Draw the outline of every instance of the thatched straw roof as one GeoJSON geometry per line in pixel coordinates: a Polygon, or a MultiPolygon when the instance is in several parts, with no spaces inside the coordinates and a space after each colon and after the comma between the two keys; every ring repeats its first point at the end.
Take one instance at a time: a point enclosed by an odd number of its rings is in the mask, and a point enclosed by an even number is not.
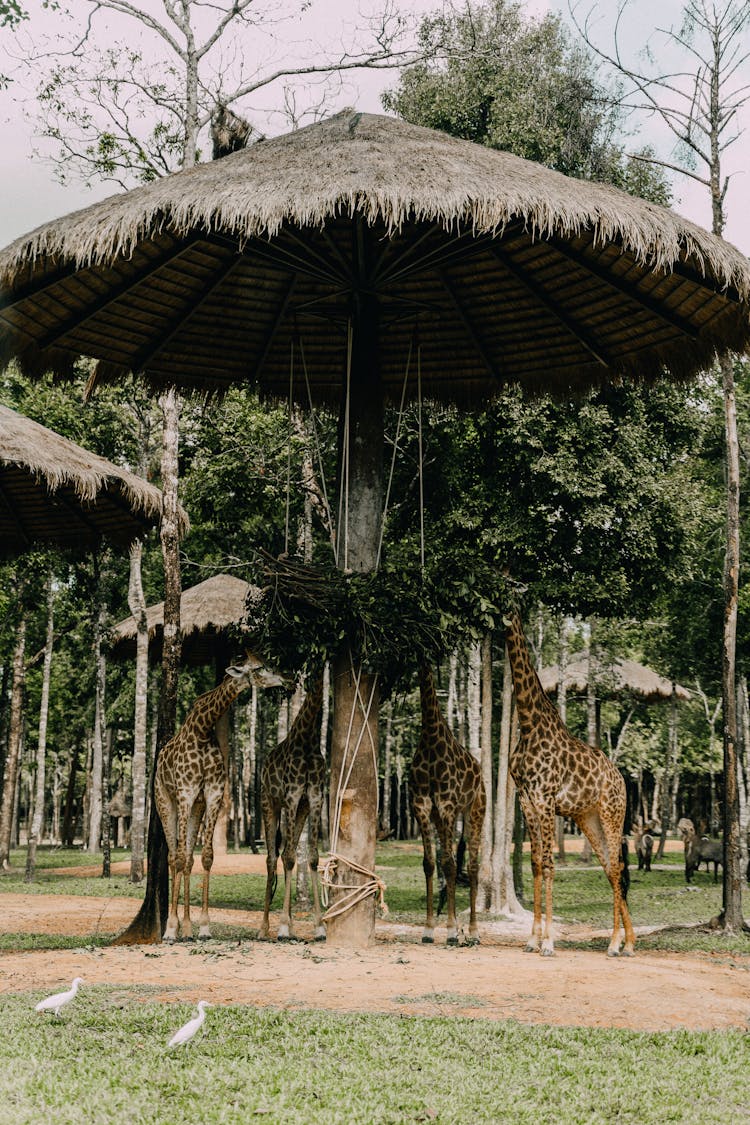
{"type": "MultiPolygon", "coordinates": [[[[290,343],[300,332],[313,396],[337,400],[346,353],[346,324],[354,287],[377,293],[380,309],[380,363],[386,394],[399,398],[410,339],[420,332],[423,391],[432,397],[483,400],[502,382],[566,391],[623,376],[653,378],[669,368],[673,376],[688,376],[711,360],[716,349],[741,348],[750,337],[750,269],[740,252],[668,210],[603,185],[570,179],[537,164],[391,118],[346,110],[330,119],[107,199],[20,237],[0,255],[0,347],[7,358],[15,354],[29,372],[69,369],[72,356],[83,353],[100,359],[100,378],[116,378],[130,369],[143,373],[156,388],[173,383],[211,392],[251,378],[271,396],[288,394],[290,343]]],[[[298,355],[297,397],[306,399],[298,355]]]]}
{"type": "MultiPolygon", "coordinates": [[[[245,601],[252,587],[246,582],[232,575],[220,574],[182,591],[180,605],[180,629],[183,645],[182,659],[184,663],[198,665],[209,664],[214,658],[217,642],[230,626],[240,626],[245,616],[245,601]]],[[[114,625],[110,635],[112,654],[118,659],[134,658],[136,643],[136,620],[131,616],[114,625]]],[[[147,608],[147,620],[150,640],[149,653],[152,660],[160,659],[163,636],[164,602],[147,608]]]]}
{"type": "MultiPolygon", "coordinates": [[[[137,476],[7,407],[0,405],[0,554],[7,557],[21,552],[34,543],[50,543],[63,547],[90,547],[105,538],[125,547],[159,521],[162,505],[162,492],[137,476]]],[[[188,527],[187,515],[182,511],[183,531],[188,527]]]]}
{"type": "MultiPolygon", "coordinates": [[[[603,665],[598,669],[596,680],[599,691],[606,695],[614,695],[628,692],[650,701],[668,700],[672,695],[672,682],[645,665],[632,660],[617,658],[610,664],[603,665]]],[[[566,666],[565,680],[567,689],[576,694],[586,694],[589,674],[587,655],[582,656],[566,666]]],[[[557,691],[560,679],[560,670],[557,664],[540,669],[539,676],[543,689],[550,694],[557,691]]],[[[690,699],[690,693],[678,684],[674,687],[677,699],[684,700],[690,699]]]]}

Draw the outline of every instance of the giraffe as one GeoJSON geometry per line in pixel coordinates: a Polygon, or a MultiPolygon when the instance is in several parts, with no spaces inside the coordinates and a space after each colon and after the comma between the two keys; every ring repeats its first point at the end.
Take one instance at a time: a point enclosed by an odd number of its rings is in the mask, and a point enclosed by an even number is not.
{"type": "Polygon", "coordinates": [[[283,677],[266,668],[255,656],[249,656],[243,664],[227,668],[224,680],[215,688],[197,698],[179,731],[164,746],[159,754],[154,784],[154,798],[167,840],[169,868],[173,881],[169,915],[163,939],[171,943],[177,938],[179,926],[177,911],[181,881],[184,881],[184,909],[181,928],[182,936],[188,939],[193,937],[190,915],[190,879],[193,863],[193,849],[204,816],[202,861],[203,873],[202,909],[199,918],[199,937],[210,938],[208,907],[210,873],[213,862],[213,831],[222,803],[226,778],[226,764],[214,731],[215,723],[239,694],[252,683],[263,688],[284,685],[283,677]]]}
{"type": "Polygon", "coordinates": [[[316,676],[286,737],[266,757],[261,774],[261,801],[267,852],[267,878],[263,918],[258,937],[263,940],[269,938],[269,911],[276,883],[277,858],[281,853],[284,870],[284,901],[279,923],[277,937],[279,941],[292,940],[294,935],[291,911],[292,873],[295,865],[298,842],[306,820],[308,824],[308,861],[313,897],[315,941],[325,940],[326,932],[321,916],[318,876],[318,847],[325,776],[325,762],[320,749],[320,715],[323,699],[323,677],[321,673],[316,676]]]}
{"type": "Polygon", "coordinates": [[[455,738],[439,707],[432,671],[424,664],[419,673],[422,719],[420,740],[410,768],[409,782],[412,811],[420,826],[424,851],[423,867],[426,881],[426,920],[422,938],[423,943],[432,943],[434,939],[433,882],[435,859],[431,825],[435,826],[438,834],[447,893],[447,944],[452,945],[459,943],[455,909],[456,863],[454,852],[454,832],[458,814],[463,813],[467,840],[470,901],[469,942],[479,943],[476,919],[476,904],[479,864],[479,851],[486,804],[486,796],[479,763],[455,738]]]}
{"type": "Polygon", "coordinates": [[[518,789],[519,798],[530,835],[534,884],[534,921],[526,951],[551,956],[555,952],[552,931],[553,849],[555,833],[555,814],[573,819],[590,841],[612,886],[614,899],[614,928],[607,955],[616,957],[620,951],[620,921],[625,929],[624,956],[633,955],[635,936],[622,888],[622,838],[626,807],[626,788],[620,773],[600,748],[589,746],[569,733],[550,699],[546,696],[531,661],[519,612],[515,608],[504,620],[521,735],[510,757],[510,771],[518,789]],[[542,928],[542,884],[545,892],[545,920],[542,928]]]}

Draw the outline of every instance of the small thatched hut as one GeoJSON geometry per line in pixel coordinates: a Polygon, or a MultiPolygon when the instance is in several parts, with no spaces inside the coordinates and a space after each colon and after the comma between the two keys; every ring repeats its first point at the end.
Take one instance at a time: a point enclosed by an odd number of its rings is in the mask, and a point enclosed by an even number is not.
{"type": "MultiPolygon", "coordinates": [[[[180,628],[182,640],[182,659],[184,663],[194,665],[210,665],[216,660],[217,646],[230,626],[239,626],[245,614],[245,601],[252,587],[246,582],[232,575],[219,574],[182,591],[180,603],[180,628]]],[[[110,635],[112,654],[117,659],[135,658],[136,648],[136,621],[131,615],[114,626],[110,635]]],[[[160,602],[147,609],[150,656],[152,660],[159,660],[163,636],[164,603],[160,602]]]]}
{"type": "MultiPolygon", "coordinates": [[[[7,407],[0,405],[0,554],[5,557],[20,553],[35,543],[71,548],[91,547],[103,538],[125,547],[159,521],[162,507],[162,493],[137,476],[7,407]]],[[[187,527],[187,515],[181,510],[182,530],[187,527]]]]}
{"type": "MultiPolygon", "coordinates": [[[[629,693],[650,702],[664,701],[672,698],[673,682],[661,676],[648,666],[633,660],[618,658],[601,665],[597,668],[596,682],[600,693],[608,696],[629,693]]],[[[590,675],[587,654],[584,653],[565,667],[565,686],[568,691],[578,694],[586,694],[590,675]]],[[[539,676],[543,689],[549,694],[557,691],[560,683],[560,670],[558,664],[540,668],[539,676]]],[[[674,684],[675,697],[682,701],[690,699],[690,693],[682,686],[674,684]]]]}

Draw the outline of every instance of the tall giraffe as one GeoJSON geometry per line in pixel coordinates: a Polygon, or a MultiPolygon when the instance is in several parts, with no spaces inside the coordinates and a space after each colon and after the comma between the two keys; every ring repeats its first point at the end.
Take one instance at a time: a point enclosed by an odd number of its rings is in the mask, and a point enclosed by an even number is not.
{"type": "Polygon", "coordinates": [[[277,859],[281,853],[284,870],[284,900],[277,935],[279,941],[289,940],[294,937],[291,910],[292,877],[300,835],[307,819],[308,823],[308,861],[313,897],[315,940],[325,940],[326,933],[321,914],[318,874],[318,846],[325,779],[325,763],[320,746],[320,716],[323,698],[323,677],[321,673],[316,676],[286,737],[265,759],[261,779],[261,801],[267,852],[267,878],[263,918],[258,937],[266,940],[269,935],[269,912],[275,886],[277,859]]]}
{"type": "Polygon", "coordinates": [[[530,835],[534,884],[534,916],[532,933],[525,950],[550,956],[555,952],[552,931],[552,898],[554,871],[555,814],[573,819],[589,839],[612,886],[614,901],[614,928],[607,955],[616,956],[620,953],[620,921],[624,925],[625,943],[622,952],[628,956],[634,953],[635,936],[622,888],[622,838],[626,807],[626,789],[621,775],[600,748],[589,746],[569,733],[550,699],[546,696],[530,658],[519,612],[514,609],[504,621],[521,734],[510,758],[510,771],[518,788],[519,798],[530,835]],[[545,891],[545,921],[542,929],[542,883],[545,891]]]}
{"type": "Polygon", "coordinates": [[[441,711],[431,670],[424,664],[419,673],[422,719],[420,740],[410,768],[409,785],[412,810],[420,826],[424,851],[423,867],[426,881],[426,920],[422,938],[424,944],[434,941],[433,882],[435,859],[431,825],[437,829],[447,893],[447,944],[458,944],[458,935],[455,907],[456,863],[454,852],[454,834],[457,817],[463,812],[467,840],[470,907],[469,941],[476,944],[479,940],[476,919],[476,904],[479,864],[479,850],[486,805],[486,796],[479,763],[455,738],[441,711]]]}
{"type": "Polygon", "coordinates": [[[190,917],[190,880],[195,842],[204,816],[202,861],[203,873],[202,908],[199,919],[199,937],[210,937],[208,910],[210,872],[213,862],[213,831],[222,803],[226,778],[226,764],[214,731],[215,724],[242,690],[251,684],[266,688],[283,685],[284,681],[280,675],[268,669],[253,655],[242,664],[227,668],[224,680],[215,688],[197,698],[179,731],[164,746],[159,754],[154,784],[154,798],[167,840],[169,869],[173,879],[170,909],[163,940],[174,941],[180,928],[177,912],[181,880],[184,880],[184,908],[181,929],[183,938],[192,938],[192,923],[190,917]]]}

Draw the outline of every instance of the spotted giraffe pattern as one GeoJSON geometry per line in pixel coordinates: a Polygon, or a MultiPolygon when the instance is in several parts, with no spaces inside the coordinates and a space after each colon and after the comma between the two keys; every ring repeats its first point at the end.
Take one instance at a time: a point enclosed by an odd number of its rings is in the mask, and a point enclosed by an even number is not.
{"type": "Polygon", "coordinates": [[[530,836],[534,882],[534,922],[526,951],[552,955],[554,951],[552,929],[553,851],[556,815],[572,818],[588,838],[612,886],[614,901],[614,927],[607,954],[617,956],[620,951],[620,922],[624,926],[625,942],[622,953],[633,955],[635,936],[621,886],[622,861],[621,848],[626,806],[626,789],[621,775],[601,749],[588,745],[569,734],[551,700],[546,696],[530,658],[519,613],[515,611],[505,620],[507,644],[520,728],[520,738],[510,757],[509,769],[519,792],[519,798],[530,836]],[[542,886],[545,893],[545,921],[542,929],[542,886]]]}
{"type": "Polygon", "coordinates": [[[422,941],[430,944],[434,939],[433,882],[435,859],[432,831],[433,824],[438,834],[447,894],[447,944],[457,944],[458,936],[455,907],[456,865],[454,850],[454,835],[457,818],[462,812],[467,843],[470,896],[469,941],[475,943],[479,941],[476,919],[476,904],[479,864],[479,850],[486,805],[486,796],[479,763],[455,738],[440,709],[431,670],[423,665],[419,675],[422,717],[420,740],[410,768],[409,785],[412,811],[420,826],[424,851],[423,867],[426,881],[426,920],[422,941]]]}
{"type": "Polygon", "coordinates": [[[282,685],[282,677],[266,668],[260,660],[251,656],[244,664],[227,669],[225,679],[216,688],[198,697],[176,735],[163,746],[158,758],[154,786],[154,799],[164,829],[168,847],[168,865],[172,880],[172,893],[164,940],[175,941],[180,930],[183,938],[192,938],[192,924],[190,916],[190,879],[194,858],[192,852],[203,821],[203,846],[201,857],[203,872],[202,908],[199,919],[199,937],[210,938],[208,910],[210,873],[214,856],[212,843],[214,829],[222,804],[227,772],[223,754],[214,732],[215,724],[242,690],[252,684],[264,688],[282,685]],[[181,926],[177,913],[181,881],[184,881],[184,906],[181,926]]]}
{"type": "Polygon", "coordinates": [[[308,862],[313,898],[315,940],[325,940],[326,934],[321,912],[318,873],[319,852],[318,848],[325,777],[325,761],[320,751],[320,716],[323,698],[323,678],[321,673],[314,680],[286,737],[265,759],[261,777],[261,801],[267,852],[267,878],[263,918],[258,937],[266,940],[269,936],[269,912],[275,886],[277,859],[281,853],[284,872],[284,900],[277,933],[278,941],[290,940],[294,936],[291,912],[292,874],[295,866],[298,843],[304,824],[308,822],[308,862]]]}

